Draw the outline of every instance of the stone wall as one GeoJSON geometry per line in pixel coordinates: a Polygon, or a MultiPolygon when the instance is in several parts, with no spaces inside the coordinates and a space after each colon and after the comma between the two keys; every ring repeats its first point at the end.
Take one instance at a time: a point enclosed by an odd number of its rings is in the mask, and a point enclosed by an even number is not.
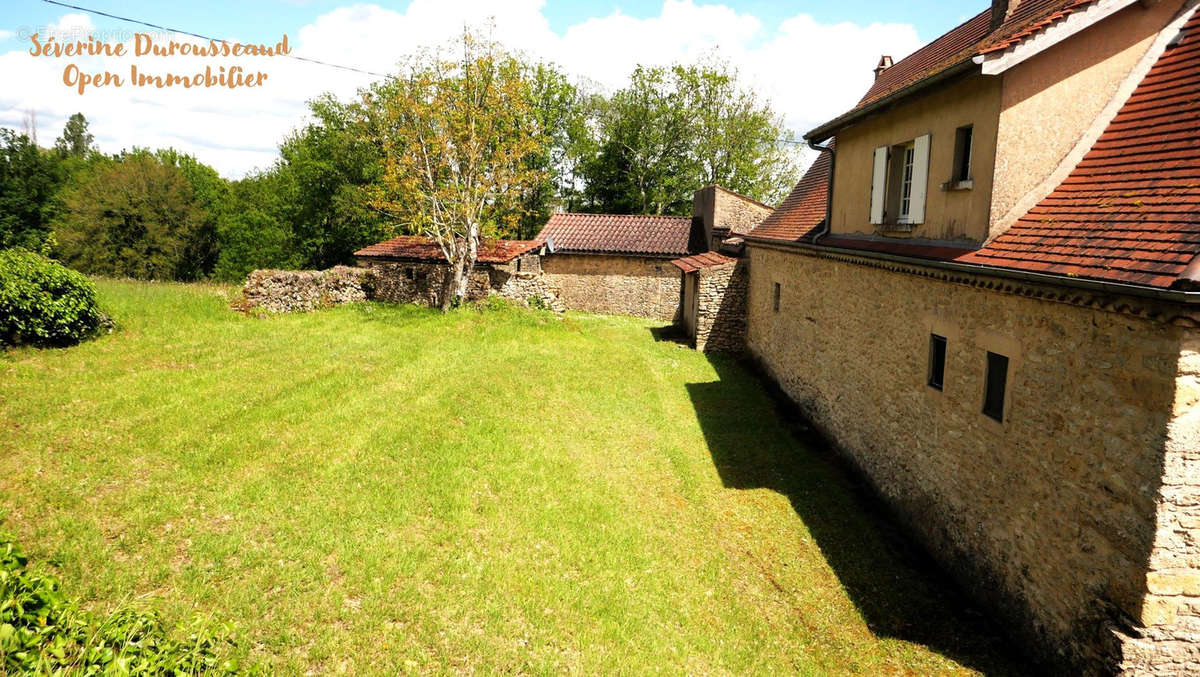
{"type": "Polygon", "coordinates": [[[627,256],[552,254],[542,257],[542,268],[546,283],[566,308],[598,313],[629,315],[673,321],[678,317],[681,297],[681,277],[678,270],[668,260],[627,256]]]}
{"type": "MultiPolygon", "coordinates": [[[[539,256],[529,255],[515,260],[508,264],[479,265],[473,270],[468,283],[467,300],[477,300],[494,294],[524,304],[535,303],[560,312],[564,308],[540,273],[539,256]]],[[[440,305],[441,289],[449,268],[443,264],[378,260],[363,258],[360,263],[374,271],[376,279],[373,299],[399,303],[414,303],[436,307],[440,305]]]]}
{"type": "Polygon", "coordinates": [[[712,250],[719,249],[721,240],[734,233],[745,234],[769,216],[773,209],[736,193],[715,185],[711,185],[694,192],[693,201],[693,222],[699,221],[703,228],[705,241],[712,250]]]}
{"type": "Polygon", "coordinates": [[[1184,338],[1178,365],[1171,422],[1168,426],[1162,488],[1159,493],[1159,510],[1154,548],[1149,560],[1145,583],[1147,590],[1142,617],[1147,626],[1139,630],[1140,638],[1128,633],[1122,636],[1125,652],[1122,668],[1130,674],[1200,674],[1200,332],[1191,332],[1184,338]]]}
{"type": "MultiPolygon", "coordinates": [[[[1169,673],[1176,661],[1197,661],[1192,644],[1200,624],[1200,496],[1198,482],[1197,330],[1132,315],[987,289],[989,278],[934,276],[919,267],[827,258],[757,245],[751,247],[747,342],[751,354],[868,479],[896,514],[970,593],[993,610],[1040,659],[1072,671],[1109,671],[1122,659],[1128,668],[1169,673]],[[987,350],[1010,357],[1005,414],[1001,423],[982,414],[987,350]],[[943,391],[927,385],[931,332],[948,339],[943,391]],[[774,307],[774,284],[780,283],[779,310],[774,307]]],[[[1099,299],[1114,310],[1146,303],[1099,299]]],[[[1054,289],[1024,287],[1022,294],[1054,296],[1054,289]]]]}
{"type": "Polygon", "coordinates": [[[256,270],[249,275],[243,290],[243,294],[246,304],[253,307],[260,307],[273,312],[311,311],[318,308],[345,303],[360,302],[366,300],[374,288],[374,277],[364,269],[339,266],[325,271],[256,270]]]}
{"type": "Polygon", "coordinates": [[[744,258],[722,265],[699,269],[693,274],[698,276],[698,294],[695,341],[696,349],[705,352],[741,352],[744,347],[746,323],[746,300],[749,278],[747,262],[744,258]]]}

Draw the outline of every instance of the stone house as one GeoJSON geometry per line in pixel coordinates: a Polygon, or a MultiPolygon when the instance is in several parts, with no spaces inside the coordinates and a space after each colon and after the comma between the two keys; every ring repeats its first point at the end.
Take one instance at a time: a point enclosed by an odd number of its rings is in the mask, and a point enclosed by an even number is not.
{"type": "MultiPolygon", "coordinates": [[[[440,305],[442,286],[449,271],[445,257],[436,241],[426,236],[401,236],[360,249],[354,255],[358,266],[374,272],[372,299],[401,303],[416,303],[434,306],[440,305]]],[[[541,263],[544,246],[538,241],[488,240],[480,244],[476,264],[469,277],[467,299],[476,300],[493,294],[524,302],[536,297],[551,308],[558,305],[553,292],[546,287],[541,275],[541,263]]]]}
{"type": "Polygon", "coordinates": [[[992,7],[899,62],[882,59],[873,86],[855,108],[805,135],[823,153],[779,209],[745,237],[749,268],[746,349],[855,466],[930,552],[1046,665],[1074,673],[1196,674],[1200,671],[1200,102],[1200,21],[1196,0],[996,0],[992,7]]]}

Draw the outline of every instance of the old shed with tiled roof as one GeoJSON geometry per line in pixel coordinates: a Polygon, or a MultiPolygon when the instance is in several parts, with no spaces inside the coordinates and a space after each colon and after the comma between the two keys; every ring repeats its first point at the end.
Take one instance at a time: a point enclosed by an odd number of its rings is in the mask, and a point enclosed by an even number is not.
{"type": "Polygon", "coordinates": [[[571,213],[557,213],[552,215],[537,237],[538,241],[549,244],[554,252],[574,254],[614,254],[650,257],[672,258],[689,253],[692,224],[691,217],[672,216],[571,213]]]}

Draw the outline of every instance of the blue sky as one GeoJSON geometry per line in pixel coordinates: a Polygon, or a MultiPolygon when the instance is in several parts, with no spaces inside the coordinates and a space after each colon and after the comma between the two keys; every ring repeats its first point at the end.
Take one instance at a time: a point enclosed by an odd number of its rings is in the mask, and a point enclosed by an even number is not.
{"type": "MultiPolygon", "coordinates": [[[[159,0],[63,0],[76,5],[216,37],[233,36],[243,40],[270,40],[274,34],[293,31],[329,10],[355,3],[330,0],[218,0],[186,2],[163,2],[159,0]]],[[[768,28],[794,14],[805,13],[824,23],[851,21],[861,23],[907,23],[915,25],[922,40],[929,41],[988,6],[982,2],[965,3],[948,0],[910,0],[906,2],[882,2],[878,0],[816,0],[789,2],[761,0],[726,0],[717,3],[758,16],[768,28]]],[[[562,34],[567,27],[593,17],[603,17],[617,11],[636,18],[645,18],[658,14],[661,2],[611,2],[604,0],[546,0],[543,13],[556,33],[562,34]]],[[[70,10],[38,0],[0,0],[4,10],[0,29],[17,33],[18,29],[46,25],[70,10]]],[[[126,27],[122,23],[94,16],[95,25],[101,29],[126,27]]],[[[371,2],[387,8],[404,9],[411,2],[371,2]]]]}
{"type": "MultiPolygon", "coordinates": [[[[286,32],[296,54],[378,72],[393,72],[405,55],[426,46],[444,44],[465,27],[491,23],[495,39],[532,57],[554,62],[576,80],[609,92],[622,86],[634,66],[689,62],[716,54],[738,69],[743,85],[769,100],[791,130],[800,134],[852,107],[870,85],[872,69],[882,53],[899,58],[986,7],[939,0],[911,0],[907,3],[846,0],[771,2],[764,0],[660,0],[641,2],[588,0],[410,0],[401,3],[330,0],[222,0],[181,2],[94,0],[67,0],[72,4],[219,38],[273,44],[286,32]]],[[[102,151],[113,152],[132,147],[173,147],[192,154],[233,178],[274,163],[279,142],[306,119],[306,102],[326,92],[347,99],[374,79],[283,58],[210,63],[198,57],[35,59],[28,54],[30,32],[117,41],[148,29],[36,0],[0,0],[0,127],[35,127],[41,144],[50,144],[72,112],[85,113],[102,151]],[[92,88],[81,94],[64,84],[65,69],[73,65],[86,72],[128,74],[132,65],[143,71],[191,75],[208,67],[236,65],[268,74],[267,85],[257,90],[118,88],[92,88]]]]}

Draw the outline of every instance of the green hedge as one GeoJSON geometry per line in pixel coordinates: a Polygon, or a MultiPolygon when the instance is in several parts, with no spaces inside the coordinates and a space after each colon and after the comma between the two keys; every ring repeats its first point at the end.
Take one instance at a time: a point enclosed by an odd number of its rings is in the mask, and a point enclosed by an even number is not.
{"type": "Polygon", "coordinates": [[[71,345],[87,337],[99,327],[104,318],[97,305],[95,286],[87,277],[37,254],[21,249],[0,250],[0,343],[57,346],[71,345]]]}
{"type": "Polygon", "coordinates": [[[235,649],[229,627],[210,628],[202,619],[178,633],[169,633],[156,614],[132,609],[124,606],[105,616],[89,613],[64,597],[55,578],[31,572],[21,551],[7,534],[0,533],[0,674],[161,675],[191,675],[205,673],[236,673],[239,665],[227,656],[235,649]]]}

